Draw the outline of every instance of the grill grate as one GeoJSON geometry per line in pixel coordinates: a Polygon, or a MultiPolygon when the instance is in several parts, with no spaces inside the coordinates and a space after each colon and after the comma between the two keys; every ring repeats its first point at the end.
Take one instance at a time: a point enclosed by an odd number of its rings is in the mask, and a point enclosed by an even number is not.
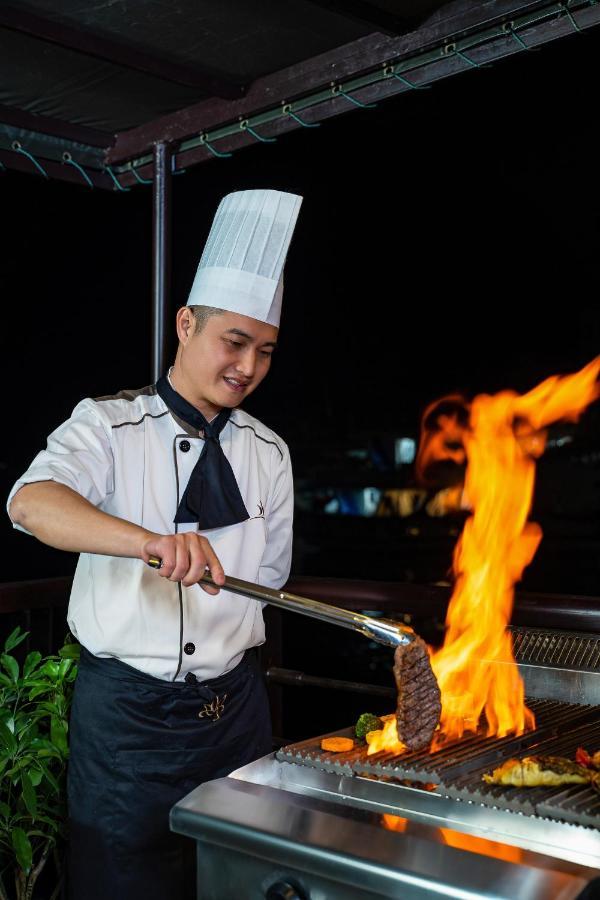
{"type": "MultiPolygon", "coordinates": [[[[320,749],[320,738],[314,738],[281,748],[276,757],[281,761],[310,766],[331,773],[438,784],[437,792],[454,799],[483,804],[529,815],[538,815],[600,828],[600,794],[587,785],[571,786],[567,789],[557,788],[508,788],[484,783],[481,776],[510,757],[531,754],[563,756],[573,759],[578,746],[582,746],[591,751],[600,750],[600,724],[597,707],[568,704],[552,700],[532,700],[527,703],[536,715],[537,728],[518,737],[487,738],[484,731],[444,744],[433,752],[423,751],[397,755],[382,753],[367,756],[366,746],[362,745],[347,753],[340,754],[325,752],[320,749]]],[[[348,729],[337,734],[351,735],[348,729]]]]}
{"type": "Polygon", "coordinates": [[[600,669],[600,637],[587,635],[569,634],[536,629],[511,627],[514,653],[517,662],[551,666],[589,671],[596,671],[600,669]]]}

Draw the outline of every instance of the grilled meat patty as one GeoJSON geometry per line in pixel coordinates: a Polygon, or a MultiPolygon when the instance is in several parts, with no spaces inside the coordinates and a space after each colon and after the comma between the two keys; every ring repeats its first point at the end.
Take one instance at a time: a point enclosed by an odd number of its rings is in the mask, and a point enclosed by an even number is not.
{"type": "Polygon", "coordinates": [[[440,690],[432,670],[426,645],[420,638],[416,638],[410,644],[400,645],[395,649],[393,670],[397,686],[398,702],[396,714],[398,737],[410,750],[418,750],[428,746],[439,723],[441,712],[440,690]]]}

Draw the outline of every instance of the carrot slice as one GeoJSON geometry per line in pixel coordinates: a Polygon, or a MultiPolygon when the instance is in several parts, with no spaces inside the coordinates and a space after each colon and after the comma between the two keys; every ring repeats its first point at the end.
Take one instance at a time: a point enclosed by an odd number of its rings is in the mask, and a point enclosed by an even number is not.
{"type": "Polygon", "coordinates": [[[352,750],[354,746],[354,742],[352,739],[343,737],[331,737],[321,739],[321,749],[325,751],[340,752],[346,752],[352,750]]]}

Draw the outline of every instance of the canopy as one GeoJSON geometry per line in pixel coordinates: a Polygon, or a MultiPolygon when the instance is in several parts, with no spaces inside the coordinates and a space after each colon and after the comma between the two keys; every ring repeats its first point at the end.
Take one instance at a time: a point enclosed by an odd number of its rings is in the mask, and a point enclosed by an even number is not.
{"type": "Polygon", "coordinates": [[[422,88],[438,80],[591,27],[600,21],[600,5],[593,0],[562,2],[503,0],[440,2],[436,0],[234,0],[88,0],[10,0],[0,6],[0,162],[7,167],[118,191],[152,179],[152,148],[158,143],[168,144],[177,170],[236,151],[253,142],[274,140],[282,132],[305,127],[396,94],[422,88]]]}

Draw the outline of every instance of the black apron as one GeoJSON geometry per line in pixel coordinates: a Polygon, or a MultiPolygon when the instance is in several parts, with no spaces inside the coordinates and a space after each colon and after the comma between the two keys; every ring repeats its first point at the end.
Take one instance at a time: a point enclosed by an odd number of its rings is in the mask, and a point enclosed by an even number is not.
{"type": "Polygon", "coordinates": [[[71,712],[68,784],[70,838],[69,900],[192,900],[196,897],[195,843],[169,831],[169,811],[176,802],[202,782],[221,777],[271,751],[271,726],[265,687],[251,651],[237,667],[225,675],[203,683],[168,682],[149,676],[115,659],[99,659],[83,648],[71,712]]]}

